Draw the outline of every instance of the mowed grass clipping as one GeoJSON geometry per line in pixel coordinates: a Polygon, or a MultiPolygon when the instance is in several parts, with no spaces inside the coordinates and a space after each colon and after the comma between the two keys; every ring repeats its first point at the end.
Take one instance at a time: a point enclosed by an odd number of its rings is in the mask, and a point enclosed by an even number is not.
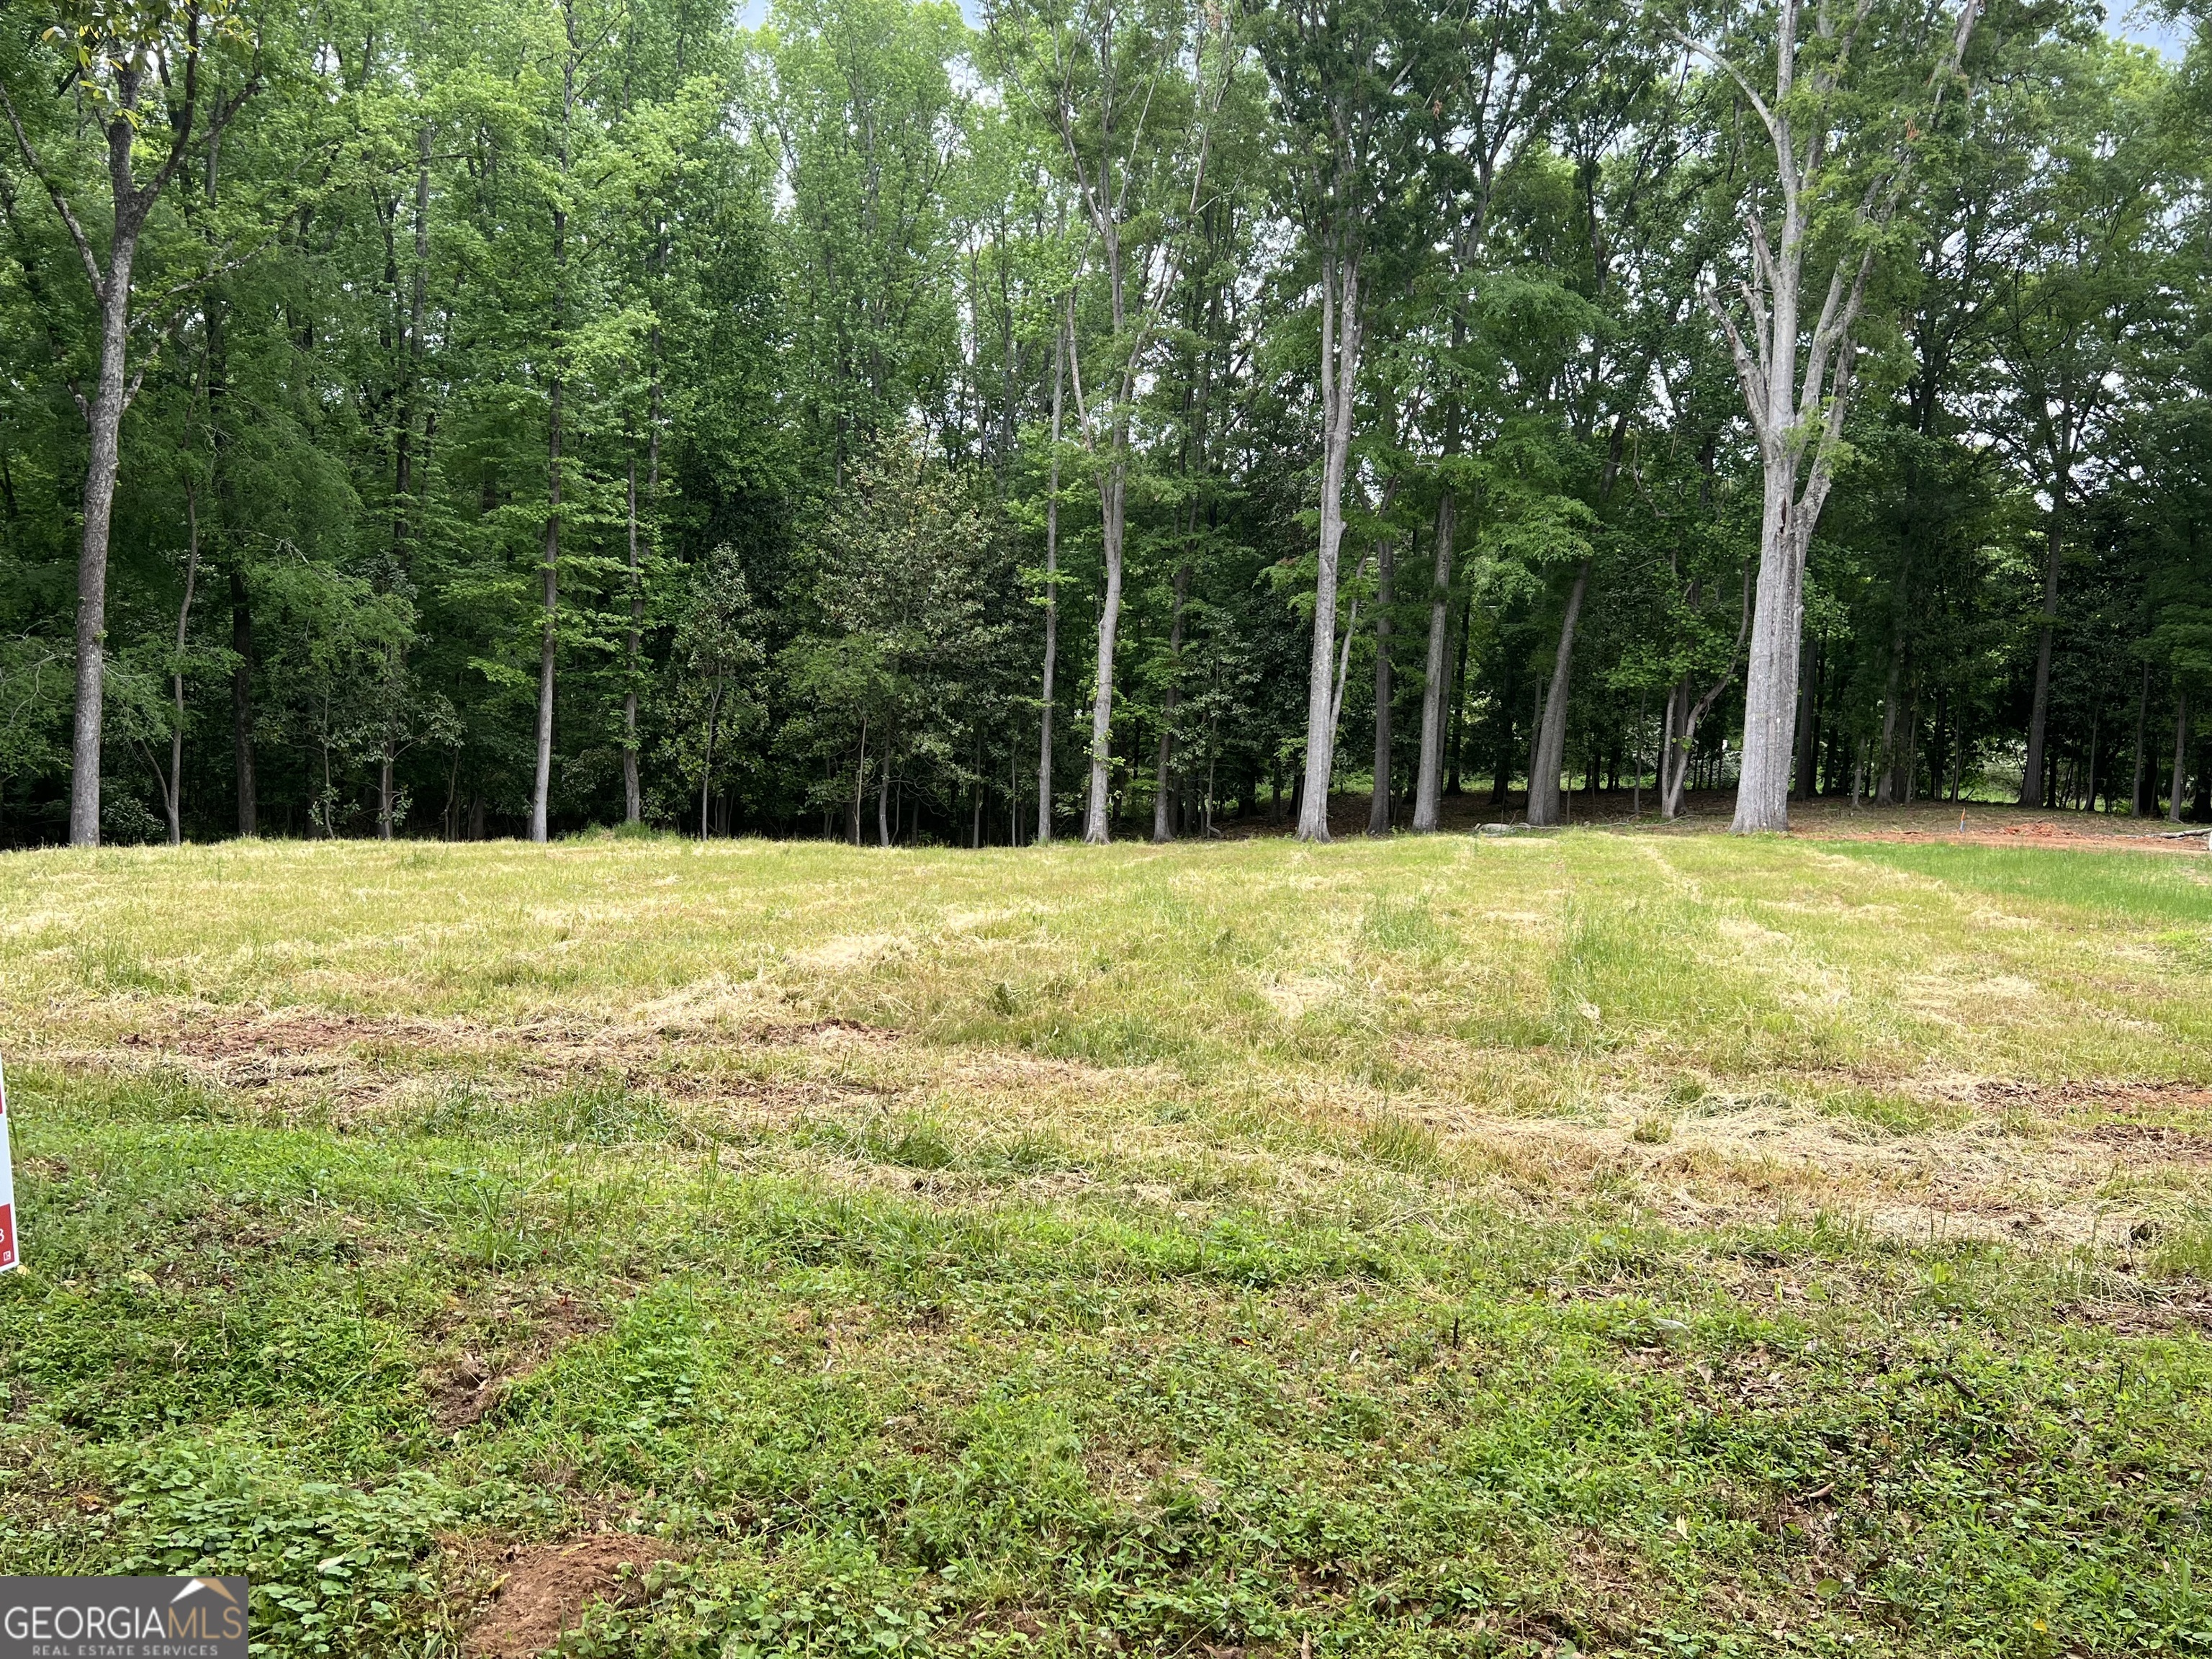
{"type": "Polygon", "coordinates": [[[650,1539],[655,1565],[564,1639],[573,1654],[2047,1654],[2212,1651],[2212,888],[2184,857],[1575,833],[1550,838],[946,853],[605,838],[548,848],[330,845],[17,855],[0,862],[0,1007],[28,1271],[0,1282],[0,1570],[246,1571],[269,1654],[459,1654],[519,1547],[614,1534],[650,1539]]]}

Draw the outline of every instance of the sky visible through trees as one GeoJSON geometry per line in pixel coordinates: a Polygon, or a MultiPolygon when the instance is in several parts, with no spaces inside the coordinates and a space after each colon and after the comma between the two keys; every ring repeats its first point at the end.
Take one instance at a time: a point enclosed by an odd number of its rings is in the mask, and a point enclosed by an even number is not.
{"type": "Polygon", "coordinates": [[[1792,799],[1996,799],[2201,821],[2212,816],[2212,351],[2207,349],[2207,46],[2187,19],[2118,18],[2063,0],[1775,0],[1749,8],[1532,1],[754,0],[337,0],[313,9],[246,0],[95,1],[15,15],[1,34],[0,842],[561,834],[598,823],[957,844],[1200,836],[1254,821],[1325,839],[1331,792],[1370,795],[1372,832],[1516,814],[1565,822],[1581,790],[1623,788],[1670,817],[1698,789],[1736,787],[1737,828],[1784,828],[1792,799]]]}

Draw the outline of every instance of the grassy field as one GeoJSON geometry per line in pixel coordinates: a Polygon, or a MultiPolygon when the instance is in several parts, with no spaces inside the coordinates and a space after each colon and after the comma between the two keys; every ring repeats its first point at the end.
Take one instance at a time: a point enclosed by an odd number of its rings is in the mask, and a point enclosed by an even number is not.
{"type": "Polygon", "coordinates": [[[14,855],[0,860],[0,1006],[28,1271],[0,1280],[0,1571],[242,1571],[269,1654],[519,1654],[605,1596],[563,1650],[590,1655],[2212,1654],[2212,858],[1900,842],[1580,832],[1563,836],[956,853],[607,838],[538,848],[345,843],[14,855]]]}

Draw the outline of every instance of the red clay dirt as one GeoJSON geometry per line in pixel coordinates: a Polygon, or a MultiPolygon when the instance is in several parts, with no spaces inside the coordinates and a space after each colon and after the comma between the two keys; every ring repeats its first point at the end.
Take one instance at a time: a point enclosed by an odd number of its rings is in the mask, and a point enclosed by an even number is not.
{"type": "Polygon", "coordinates": [[[660,1540],[626,1534],[600,1534],[564,1545],[515,1547],[488,1604],[467,1634],[462,1651],[471,1659],[527,1659],[555,1649],[562,1635],[577,1628],[592,1606],[627,1607],[642,1599],[646,1568],[673,1553],[660,1540]]]}

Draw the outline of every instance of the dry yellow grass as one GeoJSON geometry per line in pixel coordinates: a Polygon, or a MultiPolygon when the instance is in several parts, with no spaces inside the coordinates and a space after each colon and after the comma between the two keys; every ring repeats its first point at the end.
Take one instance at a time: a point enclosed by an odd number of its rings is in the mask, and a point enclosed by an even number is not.
{"type": "Polygon", "coordinates": [[[78,1066],[165,1065],[288,1110],[418,1111],[459,1074],[517,1099],[598,1075],[654,1091],[702,1129],[830,1110],[929,1110],[965,1127],[1051,1132],[1143,1181],[1230,1151],[1290,1188],[1327,1179],[1289,1153],[1393,1114],[1433,1130],[1473,1180],[1536,1206],[1626,1191],[1656,1214],[1694,1222],[1826,1208],[1904,1236],[1984,1235],[2081,1244],[2203,1205],[2212,1147],[2189,1123],[2211,1101],[2212,1003],[2201,989],[2212,888],[2194,865],[2100,865],[2084,891],[2078,854],[1956,851],[1950,878],[1852,845],[1583,832],[1547,838],[947,853],[611,838],[550,848],[328,845],[31,855],[0,866],[0,1030],[13,1054],[78,1066]],[[2019,859],[2045,869],[2041,891],[2020,890],[2019,859]]]}

